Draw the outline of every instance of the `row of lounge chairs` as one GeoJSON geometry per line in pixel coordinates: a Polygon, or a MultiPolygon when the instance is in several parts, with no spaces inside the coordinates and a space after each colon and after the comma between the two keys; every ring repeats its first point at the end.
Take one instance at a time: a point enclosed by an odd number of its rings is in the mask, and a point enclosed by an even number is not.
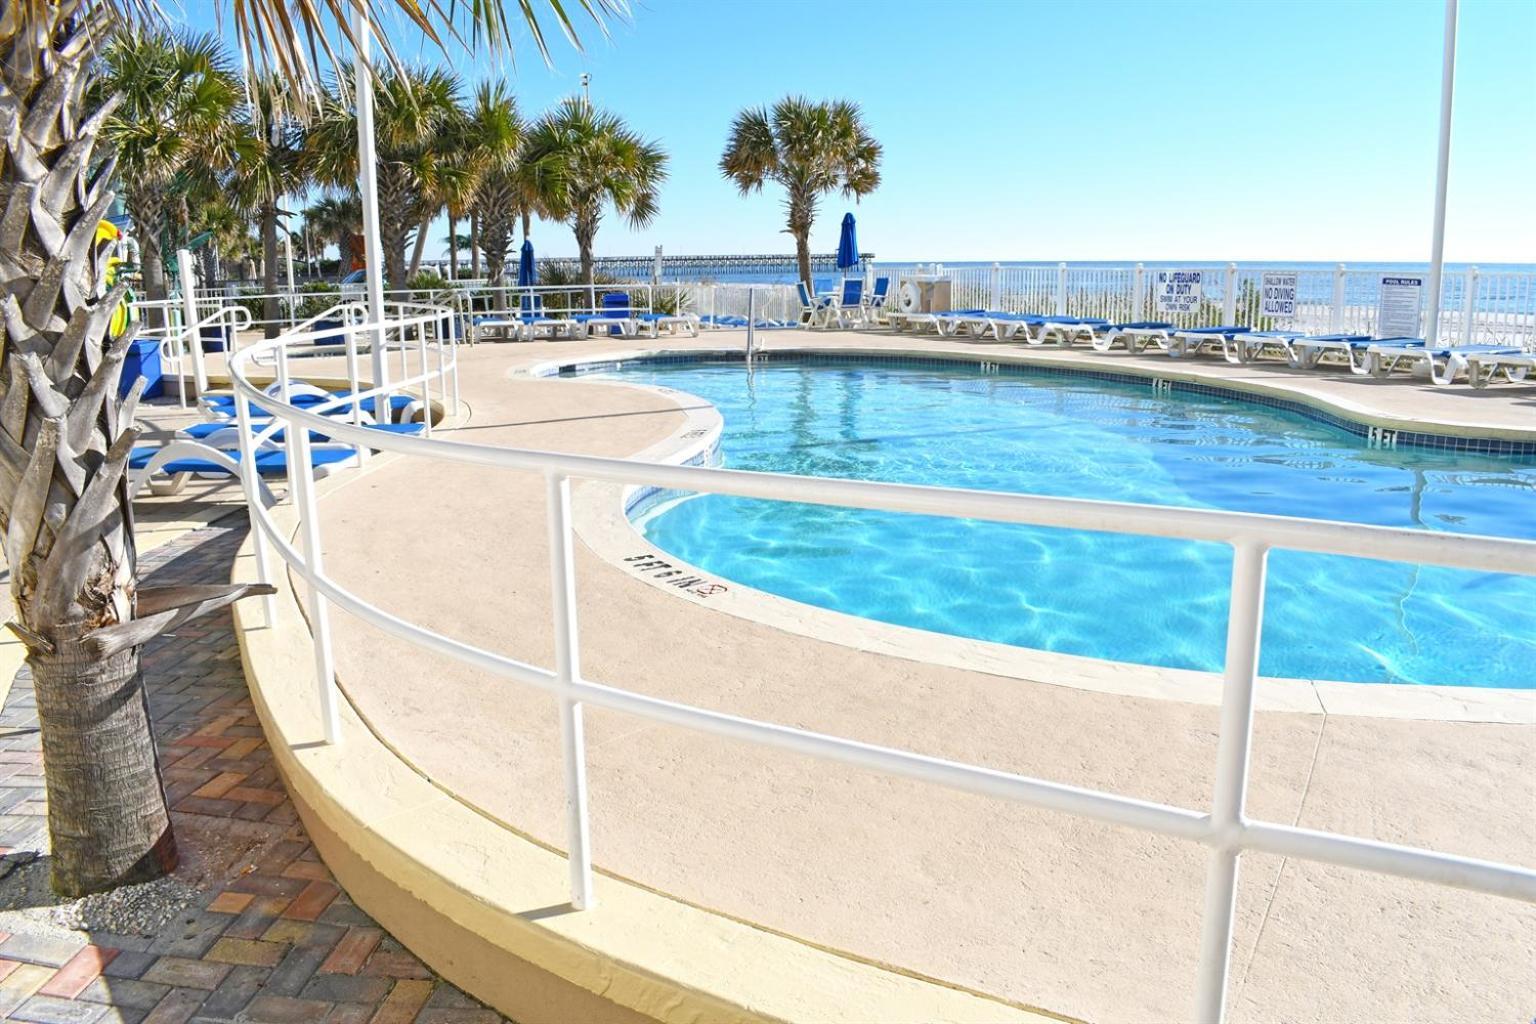
{"type": "Polygon", "coordinates": [[[1423,339],[1345,334],[1310,335],[1300,331],[1257,331],[1242,325],[1183,328],[1167,322],[1113,323],[1104,319],[1013,313],[973,309],[930,313],[888,312],[886,318],[894,331],[933,331],[943,336],[975,340],[1020,341],[1032,346],[1089,344],[1095,351],[1108,352],[1118,348],[1133,354],[1155,348],[1174,358],[1187,358],[1207,352],[1220,355],[1237,365],[1277,357],[1302,370],[1340,362],[1356,375],[1384,376],[1425,363],[1435,384],[1448,385],[1462,378],[1477,389],[1501,379],[1510,382],[1524,381],[1536,368],[1536,351],[1512,345],[1438,345],[1431,350],[1423,339]]]}
{"type": "Polygon", "coordinates": [[[610,292],[603,295],[603,308],[596,312],[557,315],[546,311],[539,296],[524,296],[518,309],[470,316],[468,340],[473,344],[492,334],[501,334],[512,340],[581,340],[595,333],[626,337],[659,337],[663,330],[674,335],[681,331],[693,336],[698,336],[701,320],[697,314],[645,312],[634,309],[628,293],[610,292]]]}
{"type": "MultiPolygon", "coordinates": [[[[239,448],[235,398],[228,394],[209,394],[198,402],[206,420],[179,430],[165,445],[137,445],[129,456],[130,486],[132,494],[147,486],[156,495],[178,494],[192,478],[221,479],[240,476],[246,467],[239,448]]],[[[329,391],[304,382],[294,382],[289,389],[288,403],[382,433],[413,436],[425,432],[428,409],[423,400],[407,395],[394,395],[389,398],[390,421],[381,423],[374,419],[375,402],[371,397],[355,398],[350,391],[329,391]]],[[[272,411],[253,402],[251,428],[257,444],[251,459],[263,500],[270,504],[273,498],[261,478],[286,475],[289,468],[285,429],[274,427],[272,411]]],[[[318,480],[341,468],[357,464],[361,454],[357,446],[337,441],[323,430],[308,430],[310,463],[318,480]]],[[[276,399],[279,386],[274,383],[266,393],[276,399]]]]}

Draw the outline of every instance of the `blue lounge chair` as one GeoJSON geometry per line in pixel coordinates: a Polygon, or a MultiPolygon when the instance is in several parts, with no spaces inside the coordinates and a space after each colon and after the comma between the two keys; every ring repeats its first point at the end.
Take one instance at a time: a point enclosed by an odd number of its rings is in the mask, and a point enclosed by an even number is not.
{"type": "Polygon", "coordinates": [[[897,331],[912,327],[918,334],[931,327],[939,334],[945,336],[954,336],[971,322],[988,315],[987,311],[978,309],[940,311],[927,313],[905,313],[900,315],[899,322],[897,314],[891,314],[892,325],[897,331]]]}
{"type": "Polygon", "coordinates": [[[1292,338],[1286,345],[1292,354],[1290,361],[1293,366],[1304,369],[1319,367],[1325,358],[1332,357],[1342,359],[1351,373],[1358,375],[1372,375],[1378,358],[1370,352],[1377,345],[1387,345],[1400,352],[1421,351],[1424,344],[1422,339],[1404,337],[1390,338],[1343,334],[1315,335],[1292,338]]]}
{"type": "Polygon", "coordinates": [[[1383,377],[1406,365],[1410,367],[1420,362],[1427,362],[1431,379],[1435,384],[1443,386],[1452,384],[1463,371],[1467,370],[1472,360],[1489,360],[1521,357],[1530,354],[1518,346],[1487,344],[1453,346],[1441,344],[1430,350],[1421,339],[1388,339],[1371,344],[1366,351],[1366,369],[1372,376],[1383,377]]]}
{"type": "MultiPolygon", "coordinates": [[[[222,439],[216,437],[205,440],[177,438],[163,446],[143,445],[135,447],[129,456],[128,467],[131,473],[130,494],[136,494],[147,482],[155,495],[177,494],[193,475],[208,477],[240,477],[242,462],[239,447],[221,447],[211,442],[222,439]]],[[[310,460],[318,479],[343,466],[354,464],[359,450],[351,445],[336,442],[311,431],[310,438],[321,442],[310,447],[310,460]]],[[[279,431],[252,454],[252,462],[259,477],[286,475],[288,468],[287,450],[279,431]]],[[[414,435],[422,432],[425,426],[420,423],[370,424],[367,429],[399,435],[414,435]]],[[[262,499],[270,505],[273,496],[262,482],[260,488],[262,499]]],[[[230,441],[238,443],[237,436],[230,441]]]]}
{"type": "Polygon", "coordinates": [[[1177,328],[1173,323],[1153,321],[1136,321],[1114,324],[1107,324],[1095,330],[1092,340],[1094,351],[1109,352],[1119,343],[1129,353],[1135,355],[1151,344],[1167,340],[1177,328]]]}
{"type": "Polygon", "coordinates": [[[890,284],[890,277],[876,277],[872,291],[865,298],[864,302],[865,310],[865,322],[870,323],[876,323],[883,322],[890,284]]]}
{"type": "MultiPolygon", "coordinates": [[[[239,443],[238,426],[232,422],[204,422],[178,430],[176,434],[178,438],[202,443],[214,448],[237,449],[239,443]]],[[[417,422],[378,424],[370,422],[359,424],[381,432],[413,437],[423,432],[423,423],[417,422]]],[[[331,436],[320,430],[309,429],[310,441],[319,444],[336,443],[331,436]]],[[[285,431],[279,429],[264,439],[271,444],[281,444],[285,439],[285,431]]],[[[271,425],[271,420],[252,423],[252,433],[258,433],[271,425]]]]}
{"type": "Polygon", "coordinates": [[[669,314],[653,312],[639,314],[634,318],[639,332],[653,338],[659,337],[660,331],[664,328],[675,335],[680,328],[695,338],[699,335],[700,317],[695,314],[669,314]]]}
{"type": "Polygon", "coordinates": [[[1171,358],[1184,358],[1198,354],[1207,347],[1224,351],[1236,335],[1251,333],[1251,327],[1244,325],[1223,325],[1217,326],[1174,330],[1169,336],[1156,342],[1171,358]]]}
{"type": "Polygon", "coordinates": [[[811,328],[824,327],[829,324],[833,301],[832,297],[815,295],[805,281],[800,281],[796,284],[802,308],[799,319],[801,326],[811,328]]]}
{"type": "Polygon", "coordinates": [[[863,280],[858,278],[848,278],[843,281],[840,294],[833,298],[829,313],[829,323],[834,320],[838,326],[845,328],[859,325],[863,322],[865,313],[863,303],[863,280]]]}
{"type": "Polygon", "coordinates": [[[1509,383],[1525,382],[1536,369],[1536,352],[1529,349],[1518,349],[1493,352],[1475,351],[1459,351],[1455,357],[1464,363],[1468,384],[1480,390],[1501,376],[1509,383]]]}
{"type": "Polygon", "coordinates": [[[1302,369],[1310,369],[1316,366],[1321,358],[1329,353],[1343,356],[1355,372],[1364,372],[1356,368],[1355,353],[1374,341],[1369,335],[1341,334],[1311,335],[1301,331],[1272,330],[1268,331],[1253,331],[1235,335],[1224,352],[1229,362],[1246,363],[1254,361],[1267,352],[1279,352],[1290,366],[1302,369]]]}
{"type": "MultiPolygon", "coordinates": [[[[308,409],[335,401],[337,403],[324,411],[326,415],[347,415],[352,412],[353,402],[344,401],[354,394],[350,390],[323,392],[317,390],[291,393],[288,401],[294,406],[308,409]]],[[[236,415],[236,404],[234,395],[215,394],[204,396],[201,400],[205,413],[216,420],[233,420],[236,415]]],[[[421,399],[408,395],[391,395],[389,399],[390,408],[395,419],[406,421],[413,419],[426,408],[421,399]]],[[[269,420],[274,413],[253,403],[252,416],[269,420]]],[[[364,397],[362,401],[364,410],[371,413],[374,405],[373,397],[364,397]]],[[[274,390],[273,397],[278,397],[274,390]]]]}
{"type": "Polygon", "coordinates": [[[1098,331],[1109,328],[1110,323],[1107,319],[1052,316],[1045,317],[1035,330],[1033,335],[1026,335],[1026,340],[1029,344],[1039,346],[1053,339],[1062,347],[1070,347],[1076,340],[1083,339],[1092,341],[1098,331]]]}
{"type": "Polygon", "coordinates": [[[629,294],[622,292],[607,292],[602,297],[603,307],[601,311],[588,314],[578,314],[571,318],[578,324],[583,336],[589,336],[595,330],[614,336],[634,335],[636,331],[634,314],[629,294]]]}

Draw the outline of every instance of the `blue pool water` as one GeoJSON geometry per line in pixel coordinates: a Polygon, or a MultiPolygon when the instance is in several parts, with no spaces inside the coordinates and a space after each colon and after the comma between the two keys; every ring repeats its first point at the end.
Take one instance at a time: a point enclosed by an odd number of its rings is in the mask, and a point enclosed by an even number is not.
{"type": "MultiPolygon", "coordinates": [[[[630,364],[615,375],[623,380],[675,387],[714,402],[724,417],[723,462],[736,468],[1328,518],[1437,531],[1536,538],[1536,458],[1375,449],[1346,431],[1297,414],[1230,399],[1183,394],[1155,396],[1146,385],[1053,375],[991,377],[970,370],[774,363],[747,374],[740,364],[630,364]]],[[[902,625],[1039,649],[1162,666],[1214,670],[1222,663],[1231,554],[1223,545],[700,495],[671,505],[642,520],[642,531],[658,547],[720,576],[791,599],[902,625]]],[[[1536,579],[1278,551],[1271,554],[1261,669],[1266,676],[1536,688],[1536,579]]]]}

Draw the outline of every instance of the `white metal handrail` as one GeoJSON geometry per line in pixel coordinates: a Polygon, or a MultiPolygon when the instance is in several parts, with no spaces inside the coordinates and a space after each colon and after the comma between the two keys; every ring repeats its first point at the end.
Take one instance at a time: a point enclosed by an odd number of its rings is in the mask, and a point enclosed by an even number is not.
{"type": "MultiPolygon", "coordinates": [[[[185,370],[189,338],[194,372],[194,384],[200,394],[207,390],[207,377],[203,361],[202,332],[205,327],[222,326],[225,330],[226,345],[231,354],[237,346],[237,333],[250,327],[251,319],[248,311],[238,306],[224,306],[213,311],[190,326],[172,326],[165,328],[166,333],[160,340],[160,352],[163,361],[172,365],[178,380],[179,403],[184,409],[188,404],[187,385],[185,370]]],[[[134,304],[139,310],[159,306],[169,311],[181,309],[179,303],[173,305],[167,302],[134,304]]]]}
{"type": "MultiPolygon", "coordinates": [[[[299,519],[300,549],[295,550],[247,485],[259,578],[274,581],[273,552],[307,584],[325,740],[339,740],[339,715],[327,611],[332,603],[389,634],[482,670],[549,692],[559,700],[565,770],[572,904],[579,910],[593,907],[582,710],[586,702],[646,719],[1131,828],[1198,842],[1209,848],[1195,1019],[1220,1022],[1224,1011],[1239,858],[1244,851],[1260,851],[1536,902],[1536,869],[1248,818],[1245,809],[1267,554],[1273,548],[1431,564],[1465,569],[1536,575],[1536,542],[1254,514],[674,465],[390,435],[327,419],[315,411],[273,400],[248,380],[248,365],[261,352],[275,353],[280,381],[288,381],[287,347],[312,339],[300,332],[248,347],[231,360],[243,457],[251,453],[250,402],[259,402],[288,424],[290,486],[299,519]],[[572,478],[735,496],[1225,543],[1234,549],[1214,801],[1209,812],[1167,805],[740,717],[587,681],[580,667],[570,503],[572,478]],[[321,429],[340,440],[411,456],[542,474],[546,480],[556,652],[552,670],[451,638],[391,614],[337,585],[324,571],[308,428],[321,429]]],[[[410,331],[449,313],[401,306],[397,317],[348,331],[349,348],[360,333],[410,331]]],[[[388,389],[377,388],[357,394],[359,401],[388,389]]],[[[270,624],[275,613],[269,598],[264,608],[270,624]]]]}

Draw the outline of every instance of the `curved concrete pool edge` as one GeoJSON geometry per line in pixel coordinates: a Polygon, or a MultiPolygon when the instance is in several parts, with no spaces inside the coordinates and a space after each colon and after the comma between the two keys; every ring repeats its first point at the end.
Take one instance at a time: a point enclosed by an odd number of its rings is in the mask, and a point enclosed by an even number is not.
{"type": "MultiPolygon", "coordinates": [[[[1167,668],[1017,647],[896,625],[794,601],[713,574],[655,546],[640,533],[629,514],[646,489],[593,482],[578,489],[575,524],[582,539],[606,561],[647,584],[684,600],[814,639],[910,660],[1116,695],[1187,701],[1212,706],[1221,704],[1222,686],[1219,673],[1167,668]],[[702,580],[701,587],[680,587],[682,580],[702,580]]],[[[1480,687],[1265,678],[1259,682],[1256,707],[1261,710],[1468,723],[1536,724],[1536,691],[1480,687]]],[[[684,423],[673,435],[635,454],[634,459],[672,464],[696,464],[710,460],[717,448],[723,424],[719,411],[698,395],[686,394],[691,401],[684,423]]],[[[740,357],[734,350],[660,350],[539,363],[523,372],[530,377],[550,377],[571,365],[606,368],[624,362],[677,356],[740,357]]],[[[682,391],[607,378],[604,382],[671,396],[682,391]]],[[[854,350],[876,362],[891,353],[854,350]]]]}
{"type": "MultiPolygon", "coordinates": [[[[1046,1022],[1068,1019],[819,947],[600,873],[596,881],[598,909],[578,913],[570,908],[566,857],[496,822],[435,783],[382,740],[348,700],[341,703],[341,743],[323,743],[310,633],[287,573],[279,580],[278,621],[267,627],[256,601],[235,607],[235,626],[252,698],[294,805],[329,868],[358,904],[441,975],[519,1021],[667,1021],[865,1021],[1046,1022]]],[[[321,498],[390,464],[385,456],[366,468],[321,482],[321,498]]],[[[257,578],[252,542],[248,536],[231,571],[236,583],[257,578]]],[[[273,515],[285,533],[295,531],[293,508],[282,505],[273,515]]]]}

